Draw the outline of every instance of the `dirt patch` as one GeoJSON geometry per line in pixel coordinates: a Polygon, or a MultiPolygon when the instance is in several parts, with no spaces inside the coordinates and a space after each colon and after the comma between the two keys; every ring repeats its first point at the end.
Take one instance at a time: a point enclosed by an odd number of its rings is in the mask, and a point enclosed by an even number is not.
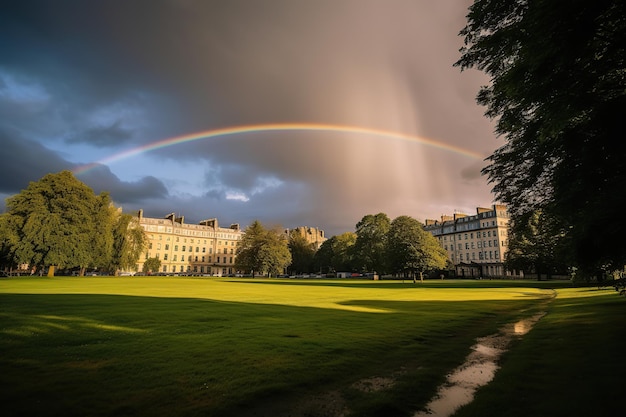
{"type": "Polygon", "coordinates": [[[296,407],[292,409],[289,415],[291,417],[343,417],[349,414],[349,410],[345,401],[340,392],[336,391],[332,391],[319,396],[307,398],[298,403],[296,407]]]}
{"type": "Polygon", "coordinates": [[[371,377],[373,378],[368,378],[358,381],[352,385],[352,388],[356,389],[363,392],[376,392],[392,388],[396,381],[395,378],[377,377],[371,377]]]}

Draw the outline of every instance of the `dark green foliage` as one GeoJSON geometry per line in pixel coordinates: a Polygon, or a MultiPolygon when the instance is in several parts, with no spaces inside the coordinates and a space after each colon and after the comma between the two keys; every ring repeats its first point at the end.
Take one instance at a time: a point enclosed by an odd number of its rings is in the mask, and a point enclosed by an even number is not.
{"type": "Polygon", "coordinates": [[[271,276],[275,276],[284,272],[285,268],[292,262],[291,254],[289,250],[287,237],[277,229],[265,229],[259,221],[255,220],[251,225],[247,227],[239,245],[237,251],[237,256],[235,265],[236,269],[246,273],[251,273],[253,276],[267,274],[271,276]]]}
{"type": "Polygon", "coordinates": [[[460,32],[467,44],[457,65],[464,69],[474,67],[488,73],[492,82],[478,93],[478,102],[487,107],[486,115],[497,119],[496,131],[506,139],[506,143],[489,157],[490,165],[483,171],[494,185],[493,189],[500,200],[507,204],[514,220],[539,209],[554,227],[553,234],[561,236],[578,267],[588,272],[601,268],[620,268],[626,261],[626,223],[619,221],[626,198],[623,185],[626,181],[626,142],[623,138],[623,117],[626,106],[626,3],[612,0],[585,1],[513,0],[476,0],[469,10],[467,26],[460,32]]]}
{"type": "Polygon", "coordinates": [[[288,245],[292,260],[288,270],[295,274],[313,272],[313,261],[316,251],[315,244],[311,243],[301,234],[296,229],[290,233],[288,245]]]}
{"type": "Polygon", "coordinates": [[[145,233],[133,220],[132,216],[123,214],[112,203],[107,192],[96,196],[92,189],[77,179],[68,170],[55,174],[49,174],[36,182],[31,182],[27,188],[20,193],[7,199],[7,213],[0,216],[0,238],[3,262],[11,266],[21,265],[25,264],[43,270],[52,265],[61,268],[80,268],[82,273],[88,266],[109,270],[114,273],[119,269],[130,269],[135,265],[146,242],[145,233]]]}
{"type": "Polygon", "coordinates": [[[552,219],[543,215],[542,211],[534,211],[516,218],[514,226],[509,234],[508,247],[505,257],[505,263],[508,270],[516,270],[528,273],[535,273],[540,280],[543,274],[548,280],[552,274],[566,275],[568,272],[566,260],[570,258],[566,252],[562,235],[558,233],[551,223],[552,219]]]}
{"type": "Polygon", "coordinates": [[[10,254],[14,264],[27,264],[42,269],[51,265],[70,268],[102,265],[108,262],[112,249],[112,239],[110,217],[111,202],[108,194],[95,195],[90,188],[75,178],[71,172],[64,171],[57,174],[48,174],[37,182],[32,182],[21,193],[7,199],[8,212],[2,216],[4,239],[10,248],[10,254]]]}
{"type": "Polygon", "coordinates": [[[151,258],[146,259],[145,263],[144,261],[142,272],[150,274],[154,273],[158,273],[160,270],[161,265],[161,261],[160,259],[155,257],[151,257],[151,258]]]}
{"type": "Polygon", "coordinates": [[[399,216],[391,222],[390,230],[388,236],[387,257],[390,267],[390,272],[397,274],[402,274],[408,277],[415,277],[418,273],[420,277],[426,272],[445,268],[447,263],[448,257],[447,253],[433,236],[424,230],[422,224],[417,220],[409,216],[399,216]]]}
{"type": "Polygon", "coordinates": [[[365,215],[356,225],[356,230],[357,238],[354,246],[356,266],[365,272],[377,272],[382,274],[387,272],[386,248],[391,221],[385,213],[379,213],[375,215],[365,215]]]}
{"type": "Polygon", "coordinates": [[[137,261],[147,246],[147,237],[144,229],[140,227],[136,218],[128,214],[121,214],[117,213],[114,226],[113,235],[114,239],[112,256],[109,269],[113,272],[120,270],[130,270],[135,269],[137,261]]]}

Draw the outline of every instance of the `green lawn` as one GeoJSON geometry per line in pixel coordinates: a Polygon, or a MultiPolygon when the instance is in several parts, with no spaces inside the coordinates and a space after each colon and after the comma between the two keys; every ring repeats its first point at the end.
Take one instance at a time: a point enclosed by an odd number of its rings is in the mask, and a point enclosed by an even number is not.
{"type": "MultiPolygon", "coordinates": [[[[547,308],[548,315],[502,359],[503,367],[492,384],[479,392],[476,402],[461,411],[465,415],[495,415],[485,411],[500,401],[499,411],[512,401],[545,396],[547,390],[559,401],[589,389],[594,395],[591,402],[602,400],[597,391],[613,393],[604,381],[621,381],[624,367],[610,356],[626,346],[618,319],[622,317],[626,301],[612,290],[577,289],[566,283],[503,281],[428,281],[423,283],[380,281],[229,279],[145,277],[91,278],[13,278],[0,280],[0,398],[3,416],[108,416],[139,415],[162,416],[329,416],[342,410],[356,416],[408,416],[431,399],[448,371],[462,363],[476,337],[493,333],[503,324],[547,308]],[[385,382],[372,391],[362,388],[373,381],[385,382]],[[579,375],[574,368],[583,357],[587,362],[579,375]],[[622,372],[607,376],[601,373],[612,370],[622,372]]],[[[554,415],[549,398],[517,415],[554,415]]],[[[568,407],[568,416],[582,415],[568,407]]]]}

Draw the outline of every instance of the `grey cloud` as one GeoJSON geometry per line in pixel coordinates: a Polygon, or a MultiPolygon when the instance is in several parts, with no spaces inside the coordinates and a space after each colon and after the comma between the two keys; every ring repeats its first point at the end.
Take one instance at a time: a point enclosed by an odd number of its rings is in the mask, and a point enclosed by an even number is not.
{"type": "MultiPolygon", "coordinates": [[[[53,168],[73,166],[45,145],[55,141],[67,144],[65,159],[80,160],[72,152],[76,145],[114,153],[162,139],[228,126],[289,122],[332,123],[398,131],[485,153],[497,148],[492,125],[473,100],[479,86],[487,81],[477,72],[460,73],[451,64],[457,59],[466,8],[472,1],[444,0],[433,2],[361,0],[175,1],[136,0],[127,2],[41,1],[26,0],[14,3],[0,15],[0,49],[4,50],[1,71],[40,86],[47,96],[38,103],[22,104],[0,93],[0,117],[21,135],[34,153],[46,158],[40,171],[35,158],[19,157],[35,176],[53,168]]],[[[411,141],[343,133],[297,132],[261,132],[202,140],[150,151],[122,166],[96,168],[80,177],[97,190],[109,190],[116,201],[133,210],[141,208],[157,217],[175,210],[197,221],[213,213],[226,221],[246,223],[254,217],[291,226],[303,224],[328,228],[328,233],[350,230],[363,215],[383,211],[391,216],[408,214],[423,218],[444,205],[487,204],[491,197],[488,187],[477,175],[476,160],[411,141]],[[176,194],[174,184],[192,167],[207,167],[196,195],[176,194]],[[166,171],[158,163],[180,164],[180,170],[166,171]],[[228,198],[228,193],[244,193],[248,202],[228,198]]]]}
{"type": "Polygon", "coordinates": [[[164,184],[159,180],[153,176],[147,176],[135,181],[123,181],[113,174],[107,166],[98,166],[78,175],[79,179],[91,187],[97,193],[104,192],[109,192],[113,200],[119,204],[132,203],[136,203],[151,199],[164,198],[169,197],[168,192],[164,184]]]}
{"type": "Polygon", "coordinates": [[[122,127],[119,120],[108,125],[102,126],[94,126],[87,129],[70,138],[66,139],[66,142],[70,144],[81,143],[85,143],[85,142],[97,147],[110,147],[127,142],[132,138],[133,134],[131,130],[122,127]]]}
{"type": "Polygon", "coordinates": [[[0,161],[0,192],[13,193],[17,193],[28,186],[29,182],[38,180],[42,177],[51,172],[57,172],[68,169],[72,169],[74,165],[64,160],[52,151],[38,143],[20,136],[19,132],[0,128],[0,138],[2,157],[0,161]]]}

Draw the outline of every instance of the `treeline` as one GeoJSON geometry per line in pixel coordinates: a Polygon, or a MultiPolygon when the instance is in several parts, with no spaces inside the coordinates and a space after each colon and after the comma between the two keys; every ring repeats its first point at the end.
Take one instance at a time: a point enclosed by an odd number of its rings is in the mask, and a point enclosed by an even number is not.
{"type": "Polygon", "coordinates": [[[236,259],[236,268],[248,274],[276,276],[285,272],[290,275],[313,273],[322,274],[341,272],[376,273],[380,275],[392,274],[408,278],[420,277],[425,273],[450,268],[449,260],[446,252],[432,235],[424,230],[422,224],[417,220],[409,216],[400,216],[392,220],[384,213],[366,215],[356,225],[355,232],[348,232],[334,236],[323,242],[318,249],[295,229],[288,237],[278,229],[266,230],[260,222],[255,221],[246,229],[236,259]]]}
{"type": "MultiPolygon", "coordinates": [[[[123,214],[121,208],[115,207],[107,193],[96,195],[91,188],[74,177],[70,170],[44,176],[40,181],[30,183],[21,193],[7,199],[7,212],[0,216],[0,268],[24,273],[52,275],[58,269],[75,270],[82,276],[86,270],[95,269],[105,274],[116,275],[121,271],[134,270],[141,255],[145,253],[147,246],[147,235],[134,216],[123,214]]],[[[274,276],[289,274],[348,272],[390,274],[412,277],[428,272],[448,268],[448,257],[435,238],[424,230],[420,222],[410,216],[400,216],[392,221],[385,213],[364,216],[356,225],[355,232],[347,232],[324,241],[319,249],[295,229],[287,236],[280,227],[267,229],[257,220],[247,227],[237,250],[235,269],[244,274],[274,276]]],[[[157,272],[160,268],[160,260],[151,257],[144,263],[144,271],[157,272]]]]}

